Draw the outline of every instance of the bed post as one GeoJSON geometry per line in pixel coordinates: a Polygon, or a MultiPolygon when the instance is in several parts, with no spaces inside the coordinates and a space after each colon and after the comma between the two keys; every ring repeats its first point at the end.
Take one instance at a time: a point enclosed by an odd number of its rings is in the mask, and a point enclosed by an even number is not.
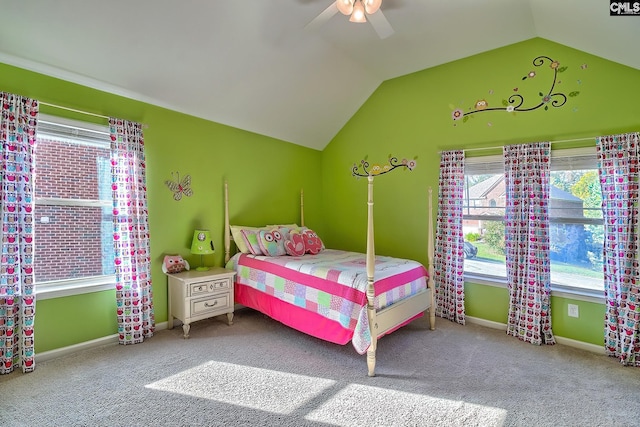
{"type": "Polygon", "coordinates": [[[373,223],[373,184],[374,176],[368,175],[368,204],[367,227],[366,269],[368,282],[366,291],[367,301],[367,310],[371,339],[371,343],[367,351],[367,355],[368,375],[371,377],[375,376],[376,353],[378,332],[378,327],[376,317],[374,280],[375,266],[374,224],[373,223]]]}
{"type": "Polygon", "coordinates": [[[300,194],[300,212],[301,224],[299,224],[303,227],[305,226],[304,219],[304,198],[303,189],[301,189],[300,194]]]}
{"type": "Polygon", "coordinates": [[[224,182],[224,248],[225,254],[224,265],[226,265],[230,258],[230,233],[229,212],[228,207],[229,203],[228,198],[228,184],[226,180],[224,182]]]}
{"type": "Polygon", "coordinates": [[[428,206],[429,210],[428,233],[428,287],[431,292],[429,311],[430,330],[435,330],[435,313],[436,309],[435,304],[435,293],[434,270],[434,250],[433,227],[432,195],[432,189],[430,186],[428,190],[429,198],[428,206]]]}

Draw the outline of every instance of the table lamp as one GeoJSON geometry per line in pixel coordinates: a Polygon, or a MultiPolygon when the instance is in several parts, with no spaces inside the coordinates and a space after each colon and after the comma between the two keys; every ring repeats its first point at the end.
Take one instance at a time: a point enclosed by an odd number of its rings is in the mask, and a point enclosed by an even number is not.
{"type": "Polygon", "coordinates": [[[213,254],[215,250],[211,236],[209,230],[196,229],[194,232],[191,248],[191,253],[193,254],[200,255],[201,262],[199,267],[196,268],[197,271],[205,271],[209,270],[209,267],[203,265],[203,255],[213,254]]]}

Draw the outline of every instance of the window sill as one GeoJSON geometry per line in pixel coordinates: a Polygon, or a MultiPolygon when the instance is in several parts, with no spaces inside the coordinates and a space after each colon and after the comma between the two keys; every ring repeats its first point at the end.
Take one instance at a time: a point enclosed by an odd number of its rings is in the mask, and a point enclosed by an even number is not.
{"type": "Polygon", "coordinates": [[[111,276],[109,277],[87,278],[88,279],[63,281],[53,284],[41,285],[39,289],[36,283],[36,296],[37,300],[41,300],[58,298],[115,289],[115,278],[111,276]]]}
{"type": "MultiPolygon", "coordinates": [[[[601,304],[605,304],[604,291],[599,291],[587,289],[575,288],[552,284],[551,296],[571,299],[601,304]]],[[[503,288],[507,289],[507,282],[505,278],[485,275],[471,274],[465,274],[464,278],[466,282],[483,285],[503,288]]]]}

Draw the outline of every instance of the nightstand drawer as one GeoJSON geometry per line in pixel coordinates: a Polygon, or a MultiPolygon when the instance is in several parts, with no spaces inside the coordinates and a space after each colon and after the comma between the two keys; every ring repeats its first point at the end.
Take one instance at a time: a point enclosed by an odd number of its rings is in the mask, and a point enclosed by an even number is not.
{"type": "Polygon", "coordinates": [[[212,280],[194,283],[190,284],[190,296],[195,296],[212,292],[215,292],[224,289],[229,289],[230,285],[230,279],[223,279],[221,280],[212,280]]]}
{"type": "Polygon", "coordinates": [[[191,314],[193,317],[215,311],[222,310],[226,309],[230,307],[230,299],[228,293],[225,293],[207,298],[200,299],[191,301],[191,314]]]}

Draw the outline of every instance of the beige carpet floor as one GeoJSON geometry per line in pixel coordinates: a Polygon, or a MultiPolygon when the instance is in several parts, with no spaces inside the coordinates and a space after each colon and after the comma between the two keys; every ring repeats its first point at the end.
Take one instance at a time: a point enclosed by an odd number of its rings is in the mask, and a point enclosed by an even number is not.
{"type": "Polygon", "coordinates": [[[357,354],[350,344],[343,346],[327,343],[294,331],[252,310],[238,310],[233,326],[226,325],[221,318],[193,323],[189,340],[182,339],[181,328],[162,330],[142,344],[130,346],[108,345],[75,353],[70,356],[39,363],[34,373],[0,376],[0,426],[568,426],[640,426],[640,369],[620,366],[615,359],[561,345],[539,347],[520,342],[501,331],[474,325],[462,326],[437,318],[437,330],[430,331],[425,317],[379,340],[377,377],[368,378],[365,357],[357,354]]]}

